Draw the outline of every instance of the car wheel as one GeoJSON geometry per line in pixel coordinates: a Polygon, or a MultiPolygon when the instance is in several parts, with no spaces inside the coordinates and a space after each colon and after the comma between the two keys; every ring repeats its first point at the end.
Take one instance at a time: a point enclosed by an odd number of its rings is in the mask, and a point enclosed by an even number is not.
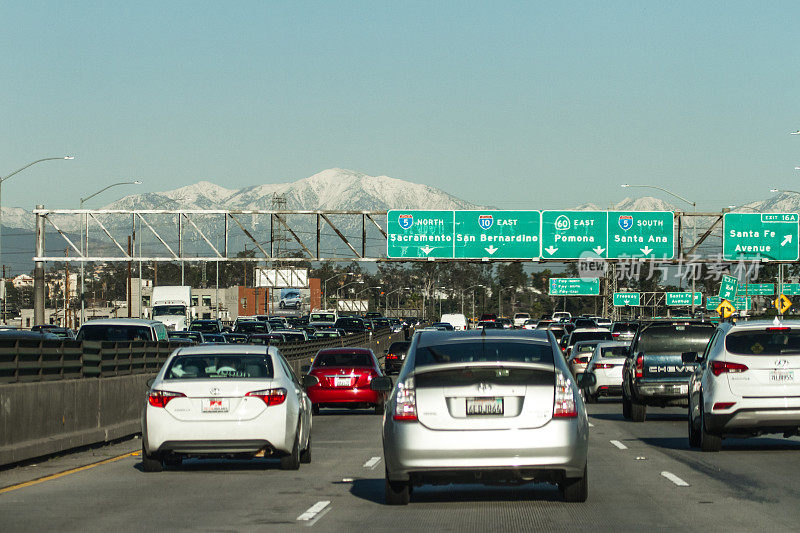
{"type": "Polygon", "coordinates": [[[374,408],[374,413],[378,415],[383,415],[385,410],[384,403],[380,403],[375,405],[374,408]]]}
{"type": "Polygon", "coordinates": [[[407,505],[410,500],[410,482],[391,482],[387,476],[385,479],[385,499],[387,505],[407,505]]]}
{"type": "Polygon", "coordinates": [[[689,446],[692,448],[696,448],[700,446],[701,437],[699,430],[695,426],[694,419],[693,421],[692,415],[691,402],[688,411],[688,432],[689,446]]]}
{"type": "Polygon", "coordinates": [[[699,431],[700,435],[700,447],[703,452],[720,452],[722,440],[721,436],[708,433],[706,429],[704,406],[701,399],[700,408],[701,417],[700,420],[700,427],[699,431]]]}
{"type": "Polygon", "coordinates": [[[632,400],[631,399],[630,405],[631,403],[631,420],[634,422],[644,422],[646,418],[646,405],[638,403],[632,400]]]}
{"type": "Polygon", "coordinates": [[[593,404],[597,403],[598,399],[598,396],[592,394],[588,389],[584,389],[584,393],[585,403],[589,404],[593,404]]]}
{"type": "Polygon", "coordinates": [[[307,464],[311,463],[312,454],[311,456],[312,444],[311,435],[309,435],[306,448],[300,453],[300,463],[307,464]]]}
{"type": "Polygon", "coordinates": [[[145,449],[143,445],[141,454],[142,458],[142,467],[144,472],[161,472],[163,469],[163,465],[162,461],[160,457],[147,454],[145,449]]]}
{"type": "Polygon", "coordinates": [[[312,414],[315,415],[319,415],[320,413],[320,406],[317,404],[313,404],[312,407],[312,414]]]}
{"type": "Polygon", "coordinates": [[[279,302],[279,308],[282,309],[286,306],[285,305],[283,301],[279,302]]]}
{"type": "Polygon", "coordinates": [[[631,419],[631,403],[630,399],[623,394],[622,403],[622,410],[623,418],[629,420],[631,419]]]}
{"type": "Polygon", "coordinates": [[[583,476],[579,478],[567,478],[561,485],[561,491],[566,502],[585,502],[588,497],[588,473],[587,466],[585,466],[583,476]]]}
{"type": "Polygon", "coordinates": [[[300,452],[299,447],[300,431],[300,427],[298,423],[296,434],[291,453],[281,458],[281,469],[286,470],[298,470],[300,465],[300,452]]]}

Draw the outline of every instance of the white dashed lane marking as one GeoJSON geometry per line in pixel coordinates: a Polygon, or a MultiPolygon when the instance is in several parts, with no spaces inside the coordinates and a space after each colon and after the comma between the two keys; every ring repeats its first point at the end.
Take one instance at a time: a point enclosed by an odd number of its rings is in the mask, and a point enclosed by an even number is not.
{"type": "Polygon", "coordinates": [[[626,450],[627,448],[627,446],[617,440],[610,440],[610,443],[616,447],[621,450],[626,450]]]}
{"type": "Polygon", "coordinates": [[[661,475],[669,480],[673,483],[678,486],[684,487],[689,486],[689,484],[674,474],[667,471],[662,471],[661,475]]]}
{"type": "Polygon", "coordinates": [[[297,517],[297,521],[305,522],[309,522],[313,520],[319,513],[326,509],[330,505],[331,501],[319,501],[299,516],[297,517]]]}
{"type": "Polygon", "coordinates": [[[374,469],[377,464],[381,461],[381,457],[375,456],[368,460],[363,466],[366,468],[374,469]]]}

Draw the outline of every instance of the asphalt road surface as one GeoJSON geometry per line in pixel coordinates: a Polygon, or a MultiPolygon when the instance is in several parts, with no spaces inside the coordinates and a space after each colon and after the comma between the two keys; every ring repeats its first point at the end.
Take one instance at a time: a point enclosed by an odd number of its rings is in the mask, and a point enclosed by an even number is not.
{"type": "Polygon", "coordinates": [[[324,411],[313,419],[313,462],[293,472],[280,471],[277,461],[188,461],[182,466],[154,474],[142,473],[138,453],[140,441],[135,439],[0,472],[0,524],[1,531],[130,531],[157,530],[228,531],[298,530],[306,527],[326,531],[501,531],[524,530],[589,531],[673,530],[690,531],[798,531],[800,525],[800,439],[764,438],[744,440],[724,440],[722,452],[711,454],[689,449],[683,409],[650,410],[647,422],[639,424],[622,420],[620,405],[614,401],[588,406],[592,423],[589,465],[589,500],[585,503],[563,503],[556,487],[541,483],[499,487],[481,485],[416,487],[409,507],[389,507],[384,504],[380,417],[368,411],[324,411]]]}

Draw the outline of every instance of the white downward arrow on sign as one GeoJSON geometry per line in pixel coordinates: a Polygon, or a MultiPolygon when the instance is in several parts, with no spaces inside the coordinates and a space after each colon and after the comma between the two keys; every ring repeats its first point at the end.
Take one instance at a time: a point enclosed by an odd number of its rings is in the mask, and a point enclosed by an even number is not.
{"type": "Polygon", "coordinates": [[[597,247],[592,250],[599,255],[601,255],[605,250],[606,249],[599,246],[597,246],[597,247]]]}
{"type": "Polygon", "coordinates": [[[792,241],[792,236],[790,233],[789,235],[785,235],[783,240],[781,244],[781,246],[785,246],[786,244],[790,244],[792,241]]]}
{"type": "Polygon", "coordinates": [[[649,246],[645,246],[644,248],[640,249],[644,255],[648,255],[649,254],[653,251],[649,246]]]}
{"type": "Polygon", "coordinates": [[[490,247],[484,249],[491,255],[493,254],[499,249],[490,244],[490,247]]]}
{"type": "Polygon", "coordinates": [[[430,247],[426,245],[426,246],[421,248],[421,252],[422,250],[427,256],[432,250],[433,252],[433,248],[430,247]]]}
{"type": "Polygon", "coordinates": [[[551,255],[555,253],[558,249],[559,248],[556,248],[551,245],[551,246],[545,249],[546,252],[551,255]]]}

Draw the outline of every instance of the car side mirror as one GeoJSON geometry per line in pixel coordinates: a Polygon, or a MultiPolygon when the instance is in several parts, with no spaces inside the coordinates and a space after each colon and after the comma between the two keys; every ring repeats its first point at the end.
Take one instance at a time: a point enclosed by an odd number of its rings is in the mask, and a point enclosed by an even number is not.
{"type": "Polygon", "coordinates": [[[315,386],[319,383],[319,379],[316,376],[312,375],[304,375],[302,378],[302,384],[305,389],[310,388],[315,386]]]}
{"type": "Polygon", "coordinates": [[[578,379],[578,384],[580,388],[585,388],[593,386],[597,384],[597,379],[594,373],[582,373],[578,379]]]}
{"type": "Polygon", "coordinates": [[[698,361],[699,357],[697,352],[685,352],[681,354],[681,359],[684,364],[691,363],[695,363],[698,361]]]}
{"type": "Polygon", "coordinates": [[[381,392],[386,392],[391,391],[393,387],[393,383],[391,378],[387,376],[380,376],[372,379],[370,386],[371,390],[381,392]]]}
{"type": "Polygon", "coordinates": [[[302,365],[300,369],[302,374],[306,374],[308,373],[310,369],[310,365],[302,365]]]}

